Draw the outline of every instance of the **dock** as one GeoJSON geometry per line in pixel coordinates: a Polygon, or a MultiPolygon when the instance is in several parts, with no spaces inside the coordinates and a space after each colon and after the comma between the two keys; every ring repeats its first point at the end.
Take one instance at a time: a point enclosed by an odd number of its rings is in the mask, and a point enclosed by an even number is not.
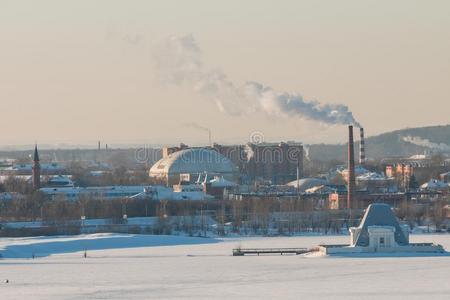
{"type": "Polygon", "coordinates": [[[314,251],[312,249],[302,248],[235,248],[237,249],[233,249],[233,256],[255,255],[266,254],[278,254],[282,255],[287,254],[292,254],[299,255],[314,251]]]}

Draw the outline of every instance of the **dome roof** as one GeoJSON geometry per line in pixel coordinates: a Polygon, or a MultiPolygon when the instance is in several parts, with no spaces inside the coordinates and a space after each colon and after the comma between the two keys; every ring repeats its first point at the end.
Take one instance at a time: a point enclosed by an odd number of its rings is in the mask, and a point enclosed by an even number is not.
{"type": "Polygon", "coordinates": [[[209,173],[232,174],[237,172],[237,167],[226,157],[213,150],[202,148],[190,148],[173,153],[155,163],[150,170],[150,176],[161,176],[184,173],[197,174],[205,172],[209,173]]]}

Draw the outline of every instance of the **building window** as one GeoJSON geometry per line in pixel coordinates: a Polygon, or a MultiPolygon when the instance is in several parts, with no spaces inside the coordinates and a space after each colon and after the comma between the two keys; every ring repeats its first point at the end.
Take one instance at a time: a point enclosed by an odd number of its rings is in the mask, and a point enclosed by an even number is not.
{"type": "Polygon", "coordinates": [[[380,246],[384,246],[385,244],[385,238],[384,237],[380,237],[379,240],[379,244],[380,246]]]}

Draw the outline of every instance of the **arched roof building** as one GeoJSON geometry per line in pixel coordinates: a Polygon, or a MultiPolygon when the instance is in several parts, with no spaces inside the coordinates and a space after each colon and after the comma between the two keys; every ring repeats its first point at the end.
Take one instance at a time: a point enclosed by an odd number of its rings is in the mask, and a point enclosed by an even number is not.
{"type": "Polygon", "coordinates": [[[167,185],[178,184],[180,180],[180,174],[190,174],[191,180],[197,178],[199,174],[206,173],[223,176],[225,179],[234,180],[238,173],[237,167],[227,158],[216,151],[206,148],[190,148],[175,152],[163,158],[154,164],[149,171],[149,176],[154,179],[164,181],[167,185]]]}

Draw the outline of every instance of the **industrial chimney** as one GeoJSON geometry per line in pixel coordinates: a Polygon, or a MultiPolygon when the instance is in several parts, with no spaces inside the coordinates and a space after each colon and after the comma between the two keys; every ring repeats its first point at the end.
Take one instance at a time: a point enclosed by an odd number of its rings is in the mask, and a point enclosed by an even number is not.
{"type": "Polygon", "coordinates": [[[208,129],[209,144],[209,147],[213,147],[212,140],[212,136],[211,129],[208,129]]]}
{"type": "Polygon", "coordinates": [[[364,128],[361,127],[360,130],[360,152],[359,161],[360,165],[364,165],[366,161],[365,150],[365,145],[364,132],[364,128]]]}
{"type": "Polygon", "coordinates": [[[354,208],[354,202],[355,180],[355,170],[354,149],[353,127],[354,126],[350,125],[349,126],[349,131],[348,152],[348,177],[347,198],[347,209],[351,209],[354,208]]]}

